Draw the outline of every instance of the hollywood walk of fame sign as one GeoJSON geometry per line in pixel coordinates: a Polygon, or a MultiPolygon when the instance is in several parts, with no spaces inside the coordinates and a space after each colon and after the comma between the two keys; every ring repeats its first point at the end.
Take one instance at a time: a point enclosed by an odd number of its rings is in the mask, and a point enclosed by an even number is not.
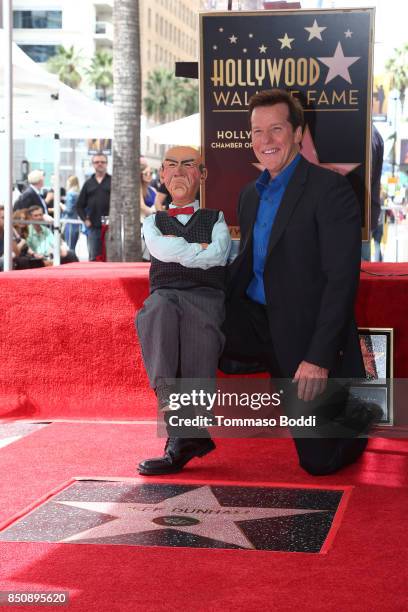
{"type": "Polygon", "coordinates": [[[305,111],[306,128],[302,154],[313,163],[343,174],[350,182],[360,203],[363,222],[362,239],[368,238],[370,209],[371,89],[374,9],[342,10],[305,10],[214,13],[205,13],[200,16],[201,49],[200,70],[202,133],[203,150],[209,177],[204,187],[203,205],[222,209],[231,228],[233,237],[238,237],[236,210],[239,192],[245,184],[259,176],[259,166],[252,151],[251,138],[247,108],[250,97],[256,92],[277,87],[288,90],[301,101],[305,111]]]}
{"type": "Polygon", "coordinates": [[[119,482],[78,480],[30,513],[13,523],[0,533],[0,541],[43,541],[78,544],[103,544],[258,550],[319,553],[327,540],[336,514],[343,502],[344,489],[329,489],[215,485],[133,484],[119,482]]]}

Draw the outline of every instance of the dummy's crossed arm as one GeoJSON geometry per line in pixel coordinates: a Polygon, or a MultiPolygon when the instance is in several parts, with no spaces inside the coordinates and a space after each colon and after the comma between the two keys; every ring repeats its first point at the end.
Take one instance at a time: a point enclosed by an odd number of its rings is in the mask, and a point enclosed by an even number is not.
{"type": "Polygon", "coordinates": [[[186,267],[207,269],[216,266],[225,266],[227,262],[231,245],[231,240],[228,228],[225,222],[223,213],[219,212],[219,217],[212,230],[212,241],[207,248],[202,247],[199,243],[188,243],[183,237],[174,237],[164,236],[157,227],[155,223],[155,215],[146,218],[143,225],[143,232],[147,248],[152,256],[161,261],[178,263],[186,267]]]}

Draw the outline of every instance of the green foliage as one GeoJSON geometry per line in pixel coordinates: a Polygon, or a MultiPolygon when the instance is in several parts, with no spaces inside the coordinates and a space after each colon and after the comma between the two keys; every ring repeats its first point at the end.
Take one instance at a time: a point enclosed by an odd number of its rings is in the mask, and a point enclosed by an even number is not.
{"type": "Polygon", "coordinates": [[[390,72],[391,78],[391,86],[398,90],[402,107],[403,109],[405,98],[405,92],[408,86],[408,43],[405,43],[402,47],[394,50],[394,54],[386,63],[386,70],[390,72]]]}
{"type": "Polygon", "coordinates": [[[74,89],[77,89],[82,81],[82,77],[79,70],[83,61],[80,52],[76,52],[73,46],[66,49],[62,46],[58,46],[56,54],[48,59],[47,66],[50,72],[57,74],[59,79],[64,83],[74,89]]]}
{"type": "Polygon", "coordinates": [[[85,70],[89,82],[94,85],[97,89],[102,90],[102,96],[99,98],[104,102],[106,102],[108,98],[108,92],[113,88],[113,56],[111,51],[107,50],[101,50],[96,52],[91,61],[90,67],[85,70]]]}
{"type": "Polygon", "coordinates": [[[198,112],[198,85],[189,79],[176,77],[172,71],[165,68],[158,68],[149,73],[146,84],[146,90],[147,94],[144,99],[144,103],[145,111],[148,116],[153,117],[162,123],[171,117],[180,117],[189,115],[198,112]]]}

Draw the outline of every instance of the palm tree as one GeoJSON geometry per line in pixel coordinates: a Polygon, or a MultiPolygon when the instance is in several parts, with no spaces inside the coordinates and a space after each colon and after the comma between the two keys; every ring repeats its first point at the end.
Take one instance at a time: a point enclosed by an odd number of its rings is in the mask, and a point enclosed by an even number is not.
{"type": "Polygon", "coordinates": [[[113,11],[114,34],[113,55],[113,79],[114,119],[113,164],[109,225],[107,236],[107,251],[109,261],[141,261],[139,158],[140,154],[141,77],[140,48],[139,0],[115,0],[113,11]],[[122,230],[124,239],[123,250],[121,240],[122,230]]]}
{"type": "Polygon", "coordinates": [[[78,69],[79,69],[82,63],[82,58],[80,53],[74,50],[73,45],[67,49],[62,46],[58,46],[56,54],[48,59],[47,66],[50,72],[57,74],[61,81],[74,89],[78,88],[82,80],[82,77],[78,69]]]}
{"type": "MultiPolygon", "coordinates": [[[[386,69],[390,72],[391,80],[391,87],[396,89],[398,92],[402,113],[404,112],[405,96],[406,90],[408,86],[408,44],[406,43],[400,48],[394,50],[394,54],[386,63],[386,69]]],[[[395,117],[394,133],[388,138],[393,139],[392,156],[392,175],[395,175],[396,162],[397,152],[396,154],[397,142],[397,124],[396,126],[397,113],[395,117]]],[[[395,100],[395,104],[397,104],[397,100],[395,100]]]]}
{"type": "Polygon", "coordinates": [[[113,82],[113,73],[112,69],[113,61],[113,56],[110,50],[101,50],[96,52],[91,61],[90,68],[85,70],[89,82],[94,85],[97,89],[102,90],[102,96],[99,98],[106,104],[108,97],[108,91],[112,90],[113,82]]]}
{"type": "Polygon", "coordinates": [[[178,105],[181,116],[188,116],[198,112],[199,110],[199,94],[198,81],[186,78],[182,79],[178,79],[182,82],[181,83],[179,91],[179,100],[178,105]]]}
{"type": "Polygon", "coordinates": [[[149,117],[153,117],[161,123],[175,113],[176,101],[178,96],[180,84],[172,71],[162,67],[153,70],[148,75],[146,83],[146,90],[147,94],[144,99],[144,104],[146,113],[149,117]]]}
{"type": "Polygon", "coordinates": [[[390,71],[391,81],[391,86],[399,91],[399,96],[402,112],[404,108],[405,98],[405,93],[408,86],[408,43],[405,43],[402,47],[394,50],[394,55],[386,63],[386,70],[390,71]]]}
{"type": "Polygon", "coordinates": [[[176,77],[172,71],[166,68],[159,68],[150,72],[147,79],[146,86],[147,94],[144,99],[144,103],[146,114],[162,123],[171,117],[180,117],[190,115],[198,111],[198,84],[191,79],[176,77]]]}

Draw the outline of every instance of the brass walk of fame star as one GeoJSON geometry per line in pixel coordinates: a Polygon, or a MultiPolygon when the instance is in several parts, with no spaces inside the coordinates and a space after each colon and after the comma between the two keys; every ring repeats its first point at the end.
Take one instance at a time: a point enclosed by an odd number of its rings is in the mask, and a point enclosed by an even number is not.
{"type": "Polygon", "coordinates": [[[330,68],[325,81],[326,84],[338,76],[350,83],[352,83],[348,68],[357,61],[361,57],[345,57],[343,51],[340,41],[338,43],[333,57],[318,57],[317,59],[330,68]]]}
{"type": "Polygon", "coordinates": [[[97,538],[106,538],[133,533],[142,533],[160,530],[180,531],[248,549],[255,549],[254,545],[245,535],[237,523],[262,519],[325,512],[325,510],[282,508],[233,507],[220,505],[210,486],[206,485],[182,494],[167,498],[157,503],[129,503],[62,501],[56,503],[108,515],[112,519],[103,524],[86,530],[64,539],[60,542],[77,542],[97,538]]]}

